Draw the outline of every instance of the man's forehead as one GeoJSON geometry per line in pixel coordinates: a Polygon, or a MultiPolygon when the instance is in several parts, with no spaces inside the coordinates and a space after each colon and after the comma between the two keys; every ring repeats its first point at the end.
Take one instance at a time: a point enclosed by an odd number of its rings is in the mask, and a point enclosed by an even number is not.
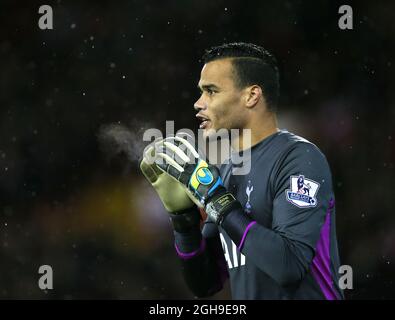
{"type": "Polygon", "coordinates": [[[227,78],[232,81],[232,77],[233,69],[231,59],[227,58],[228,59],[220,59],[209,62],[204,65],[202,69],[200,78],[199,85],[203,85],[208,83],[227,80],[227,78]]]}

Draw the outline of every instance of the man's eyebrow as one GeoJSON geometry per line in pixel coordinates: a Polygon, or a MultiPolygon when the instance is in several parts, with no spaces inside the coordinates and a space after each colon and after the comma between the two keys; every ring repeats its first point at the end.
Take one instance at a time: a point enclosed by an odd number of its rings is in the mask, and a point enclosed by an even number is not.
{"type": "Polygon", "coordinates": [[[219,90],[219,87],[215,86],[217,85],[211,84],[206,84],[201,86],[197,85],[197,88],[200,90],[205,90],[210,89],[219,90]]]}

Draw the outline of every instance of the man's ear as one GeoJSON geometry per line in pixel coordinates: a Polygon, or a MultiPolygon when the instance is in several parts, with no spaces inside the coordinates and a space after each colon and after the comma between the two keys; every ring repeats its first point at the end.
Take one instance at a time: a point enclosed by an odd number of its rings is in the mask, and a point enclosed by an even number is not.
{"type": "Polygon", "coordinates": [[[251,108],[252,108],[259,102],[262,97],[262,91],[261,87],[257,85],[252,85],[254,86],[247,87],[246,90],[246,107],[251,108]]]}

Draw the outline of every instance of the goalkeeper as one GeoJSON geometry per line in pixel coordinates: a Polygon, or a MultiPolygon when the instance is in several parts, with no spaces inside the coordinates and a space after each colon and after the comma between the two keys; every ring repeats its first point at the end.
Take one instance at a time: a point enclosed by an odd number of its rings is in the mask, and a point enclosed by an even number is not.
{"type": "Polygon", "coordinates": [[[277,129],[276,110],[279,93],[279,74],[274,57],[260,46],[243,43],[231,43],[209,49],[203,57],[204,64],[198,85],[202,94],[194,106],[206,138],[218,129],[251,129],[251,142],[247,144],[240,134],[239,139],[232,140],[232,147],[237,153],[250,148],[251,171],[247,174],[237,176],[237,166],[232,160],[218,168],[205,161],[185,136],[179,135],[157,141],[146,150],[140,166],[143,173],[156,190],[170,216],[174,229],[176,251],[182,263],[183,275],[190,289],[197,297],[207,297],[221,290],[228,277],[233,299],[343,299],[343,294],[338,285],[338,270],[340,266],[335,229],[335,203],[330,169],[325,157],[314,144],[285,130],[277,129]],[[208,215],[202,225],[199,208],[203,208],[208,215]]]}

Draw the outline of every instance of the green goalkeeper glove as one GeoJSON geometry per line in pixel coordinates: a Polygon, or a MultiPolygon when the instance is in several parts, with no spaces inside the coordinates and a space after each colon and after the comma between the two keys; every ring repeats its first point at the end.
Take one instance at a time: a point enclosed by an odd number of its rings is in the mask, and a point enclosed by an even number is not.
{"type": "Polygon", "coordinates": [[[143,159],[140,164],[140,168],[144,176],[153,187],[157,193],[165,208],[170,213],[177,213],[193,207],[194,203],[187,194],[185,188],[172,177],[166,174],[161,170],[157,166],[152,160],[155,156],[155,151],[153,146],[149,146],[144,153],[143,159]]]}
{"type": "Polygon", "coordinates": [[[221,224],[226,215],[236,208],[241,208],[240,204],[231,193],[226,190],[223,184],[218,168],[209,164],[203,160],[193,146],[185,139],[177,135],[178,136],[166,138],[156,145],[157,150],[155,161],[159,168],[177,180],[190,191],[188,194],[194,202],[204,206],[206,212],[212,221],[218,224],[221,224]]]}
{"type": "Polygon", "coordinates": [[[152,145],[148,146],[144,152],[143,159],[140,164],[140,168],[144,176],[156,191],[170,217],[172,223],[175,230],[182,233],[187,232],[198,227],[201,219],[200,213],[196,208],[195,204],[202,208],[202,205],[192,197],[187,189],[175,179],[158,168],[154,161],[156,156],[154,147],[155,143],[152,145]]]}

